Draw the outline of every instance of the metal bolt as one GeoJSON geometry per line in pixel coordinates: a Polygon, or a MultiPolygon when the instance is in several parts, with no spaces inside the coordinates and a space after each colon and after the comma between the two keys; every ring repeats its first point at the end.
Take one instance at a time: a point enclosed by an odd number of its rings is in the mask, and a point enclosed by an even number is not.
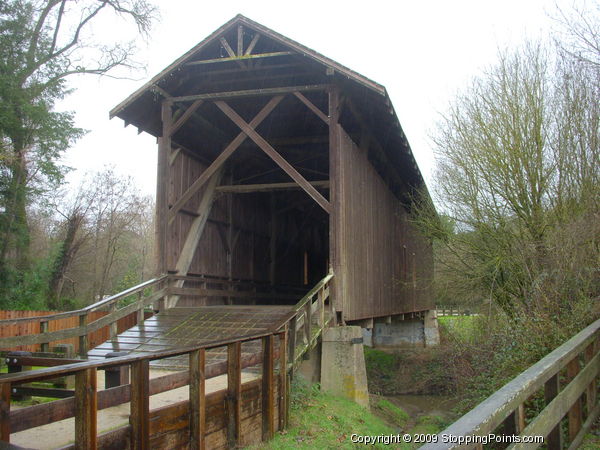
{"type": "Polygon", "coordinates": [[[18,392],[17,391],[16,388],[13,388],[12,391],[14,393],[18,392]]]}
{"type": "Polygon", "coordinates": [[[15,359],[17,358],[13,359],[13,363],[16,364],[17,363],[17,359],[15,359]]]}

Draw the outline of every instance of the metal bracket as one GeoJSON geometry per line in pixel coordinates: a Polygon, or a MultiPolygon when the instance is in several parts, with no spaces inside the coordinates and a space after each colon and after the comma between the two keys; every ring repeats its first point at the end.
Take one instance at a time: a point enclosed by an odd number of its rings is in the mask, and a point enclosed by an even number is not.
{"type": "Polygon", "coordinates": [[[350,341],[351,344],[354,345],[359,344],[363,344],[364,340],[363,337],[359,337],[361,338],[352,338],[350,341]]]}

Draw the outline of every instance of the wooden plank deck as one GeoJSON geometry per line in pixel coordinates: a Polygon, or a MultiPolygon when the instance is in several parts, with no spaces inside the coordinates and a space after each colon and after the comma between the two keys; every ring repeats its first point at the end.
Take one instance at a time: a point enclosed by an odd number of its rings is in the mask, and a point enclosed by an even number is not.
{"type": "MultiPolygon", "coordinates": [[[[129,329],[95,348],[88,353],[88,359],[104,359],[107,353],[121,351],[127,352],[131,355],[147,354],[158,351],[189,346],[251,334],[264,332],[278,323],[291,311],[291,306],[228,305],[224,306],[178,307],[169,309],[147,319],[141,324],[129,329]]],[[[185,356],[151,361],[152,368],[183,369],[188,367],[188,361],[185,356]]],[[[207,351],[206,360],[207,365],[227,359],[226,348],[207,351]]],[[[261,352],[260,341],[242,344],[242,355],[261,352]]]]}

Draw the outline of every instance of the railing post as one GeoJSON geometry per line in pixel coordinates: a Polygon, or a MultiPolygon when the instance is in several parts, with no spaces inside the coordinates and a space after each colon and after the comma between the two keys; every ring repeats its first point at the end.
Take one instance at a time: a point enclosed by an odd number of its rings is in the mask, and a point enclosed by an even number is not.
{"type": "MultiPolygon", "coordinates": [[[[49,330],[49,324],[48,320],[42,320],[44,319],[40,320],[40,334],[44,334],[48,332],[49,330]]],[[[41,346],[41,351],[44,352],[49,352],[49,342],[44,342],[40,344],[41,346]]]]}
{"type": "MultiPolygon", "coordinates": [[[[124,365],[113,367],[109,367],[105,369],[105,389],[107,389],[123,385],[129,384],[129,364],[124,364],[124,365]]],[[[126,356],[129,352],[110,352],[105,355],[106,360],[107,359],[119,357],[126,356]]]]}
{"type": "Polygon", "coordinates": [[[79,450],[93,450],[97,448],[97,372],[96,367],[78,371],[75,376],[75,448],[79,450]]]}
{"type": "Polygon", "coordinates": [[[189,390],[190,406],[190,448],[193,450],[205,450],[206,416],[205,367],[205,349],[200,349],[191,352],[189,355],[189,362],[190,384],[189,390]]]}
{"type": "MultiPolygon", "coordinates": [[[[556,374],[547,381],[546,381],[544,389],[545,404],[547,405],[558,395],[559,389],[559,374],[556,374]]],[[[556,426],[548,435],[546,439],[547,447],[548,450],[559,450],[562,448],[562,444],[561,427],[559,422],[556,426]]]]}
{"type": "Polygon", "coordinates": [[[140,307],[137,311],[137,325],[139,326],[143,325],[144,319],[144,305],[142,301],[140,304],[140,307]]]}
{"type": "Polygon", "coordinates": [[[10,440],[10,413],[11,391],[11,383],[6,382],[4,383],[0,383],[0,440],[9,444],[10,440]]]}
{"type": "Polygon", "coordinates": [[[292,366],[292,373],[294,369],[293,366],[295,362],[296,335],[297,327],[297,314],[289,321],[288,334],[288,341],[287,339],[288,347],[288,359],[292,366]]]}
{"type": "Polygon", "coordinates": [[[305,308],[305,313],[304,332],[306,339],[307,345],[310,345],[311,336],[312,306],[312,299],[311,299],[306,303],[305,308]]]}
{"type": "MultiPolygon", "coordinates": [[[[263,359],[262,372],[262,440],[266,441],[272,438],[274,433],[274,336],[270,335],[262,338],[263,359]]],[[[285,350],[280,353],[284,354],[285,350]]],[[[281,347],[282,350],[286,347],[281,347]]]]}
{"type": "MultiPolygon", "coordinates": [[[[118,321],[114,321],[110,323],[109,328],[109,337],[111,340],[117,336],[118,332],[118,321]]],[[[109,315],[115,313],[117,309],[117,302],[115,302],[110,305],[109,314],[109,315]]]]}
{"type": "MultiPolygon", "coordinates": [[[[569,439],[570,443],[574,440],[582,426],[582,406],[581,398],[578,398],[568,412],[568,419],[569,439]]],[[[580,365],[579,356],[575,356],[567,365],[567,376],[569,383],[576,377],[580,370],[580,365]]]]}
{"type": "Polygon", "coordinates": [[[227,405],[227,440],[230,448],[235,448],[239,442],[241,435],[241,342],[237,342],[227,345],[227,397],[226,401],[227,405]]]}
{"type": "MultiPolygon", "coordinates": [[[[594,378],[586,390],[586,400],[588,416],[592,412],[596,404],[597,398],[596,379],[594,378]]],[[[594,341],[588,345],[585,351],[585,361],[586,365],[592,360],[596,352],[595,345],[594,341]]]]}
{"type": "Polygon", "coordinates": [[[132,363],[131,396],[131,406],[130,423],[132,428],[131,439],[131,448],[134,450],[145,450],[149,448],[149,360],[143,359],[132,363]]]}
{"type": "Polygon", "coordinates": [[[79,316],[79,327],[83,329],[83,333],[79,337],[79,353],[82,358],[87,358],[88,346],[87,325],[88,313],[86,312],[79,316]]]}
{"type": "Polygon", "coordinates": [[[279,348],[280,348],[279,387],[279,431],[287,428],[288,421],[289,401],[290,376],[288,375],[287,366],[287,361],[285,349],[287,345],[287,337],[290,329],[286,325],[284,333],[280,334],[280,343],[279,348]]]}

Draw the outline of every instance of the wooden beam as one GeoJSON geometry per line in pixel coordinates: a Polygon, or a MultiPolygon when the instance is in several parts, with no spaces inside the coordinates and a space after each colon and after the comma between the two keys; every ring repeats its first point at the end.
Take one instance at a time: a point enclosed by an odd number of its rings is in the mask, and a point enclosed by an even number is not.
{"type": "Polygon", "coordinates": [[[241,343],[237,342],[227,345],[227,395],[226,401],[227,409],[227,439],[229,448],[236,448],[241,436],[241,343]]]}
{"type": "Polygon", "coordinates": [[[170,99],[171,97],[171,95],[169,93],[159,86],[155,84],[152,86],[152,90],[164,97],[164,99],[170,99]]]}
{"type": "Polygon", "coordinates": [[[172,119],[172,103],[164,100],[161,107],[162,127],[163,130],[162,135],[159,139],[158,151],[157,174],[156,209],[155,241],[156,249],[156,255],[155,270],[157,276],[167,271],[166,263],[167,259],[168,207],[169,166],[168,163],[169,154],[171,150],[171,140],[168,131],[171,127],[172,119]]]}
{"type": "Polygon", "coordinates": [[[149,449],[149,367],[149,359],[142,359],[132,363],[131,386],[131,402],[130,424],[132,428],[131,435],[131,448],[134,450],[145,450],[149,449]]]}
{"type": "Polygon", "coordinates": [[[337,311],[343,311],[343,298],[344,282],[346,273],[342,254],[344,242],[342,234],[343,228],[342,206],[344,201],[343,185],[342,156],[339,134],[339,90],[334,86],[329,92],[329,157],[330,187],[329,196],[332,207],[329,224],[329,239],[330,245],[329,258],[333,271],[336,275],[331,286],[332,292],[330,300],[332,307],[337,311]]]}
{"type": "Polygon", "coordinates": [[[179,119],[175,123],[171,125],[167,132],[168,136],[171,136],[181,128],[187,121],[196,111],[204,102],[204,100],[198,99],[193,104],[188,107],[179,119]]]}
{"type": "Polygon", "coordinates": [[[224,48],[231,58],[237,59],[236,57],[237,55],[236,54],[231,47],[228,42],[224,37],[221,37],[220,40],[221,43],[224,48]]]}
{"type": "Polygon", "coordinates": [[[252,126],[247,123],[228,105],[222,101],[216,101],[215,103],[232,121],[238,125],[247,136],[251,139],[298,184],[306,191],[308,195],[314,199],[328,214],[330,210],[330,205],[328,201],[298,172],[261,136],[256,132],[252,126]]]}
{"type": "MultiPolygon", "coordinates": [[[[291,182],[285,183],[252,184],[230,185],[216,187],[217,192],[224,193],[234,193],[241,194],[245,193],[266,192],[278,190],[298,189],[302,188],[297,183],[291,182]]],[[[329,188],[329,180],[320,180],[318,181],[309,181],[308,183],[317,188],[329,188]]]]}
{"type": "Polygon", "coordinates": [[[173,149],[169,157],[169,165],[172,166],[177,158],[181,151],[181,148],[178,148],[174,150],[173,149]]]}
{"type": "MultiPolygon", "coordinates": [[[[175,215],[189,200],[210,178],[224,163],[248,136],[243,131],[221,152],[209,167],[208,166],[199,177],[175,203],[168,212],[169,221],[176,216],[175,215]]],[[[276,96],[270,100],[256,116],[252,120],[249,126],[253,128],[259,125],[282,100],[283,96],[276,96]]]]}
{"type": "Polygon", "coordinates": [[[193,450],[204,450],[206,447],[205,437],[206,429],[206,401],[205,378],[205,349],[199,349],[190,353],[189,358],[190,381],[189,390],[190,412],[190,448],[193,450]]]}
{"type": "Polygon", "coordinates": [[[251,55],[253,50],[259,39],[261,35],[258,33],[256,33],[250,43],[244,54],[245,55],[251,55]]]}
{"type": "Polygon", "coordinates": [[[9,443],[11,430],[10,423],[10,414],[11,392],[11,382],[5,382],[0,384],[0,440],[4,442],[9,443]]]}
{"type": "Polygon", "coordinates": [[[303,103],[322,120],[327,124],[329,124],[329,117],[322,112],[322,111],[300,92],[294,92],[294,95],[303,103]]]}
{"type": "Polygon", "coordinates": [[[245,90],[198,94],[178,97],[173,97],[171,101],[178,102],[183,102],[199,100],[216,100],[230,98],[237,98],[259,96],[279,95],[292,93],[298,91],[298,92],[321,91],[327,90],[328,85],[305,85],[303,86],[296,86],[284,87],[268,88],[245,90]]]}
{"type": "Polygon", "coordinates": [[[215,195],[215,189],[220,181],[222,173],[221,167],[211,178],[207,186],[198,208],[197,212],[198,216],[193,221],[175,267],[178,274],[187,274],[190,266],[197,246],[203,232],[211,210],[215,195]]]}
{"type": "Polygon", "coordinates": [[[89,368],[76,373],[75,378],[75,448],[80,450],[97,449],[97,368],[89,368]]]}
{"type": "Polygon", "coordinates": [[[293,55],[295,52],[286,51],[281,52],[276,52],[257,54],[246,54],[239,56],[234,55],[229,57],[204,60],[192,61],[185,64],[188,66],[200,65],[207,64],[218,63],[235,61],[240,62],[247,60],[275,57],[293,55]]]}
{"type": "Polygon", "coordinates": [[[263,350],[262,383],[262,440],[267,441],[273,437],[274,433],[274,393],[274,336],[270,335],[262,338],[263,350]]]}
{"type": "Polygon", "coordinates": [[[243,54],[243,41],[244,43],[243,34],[243,27],[242,25],[238,25],[237,32],[237,56],[242,56],[243,54]]]}

